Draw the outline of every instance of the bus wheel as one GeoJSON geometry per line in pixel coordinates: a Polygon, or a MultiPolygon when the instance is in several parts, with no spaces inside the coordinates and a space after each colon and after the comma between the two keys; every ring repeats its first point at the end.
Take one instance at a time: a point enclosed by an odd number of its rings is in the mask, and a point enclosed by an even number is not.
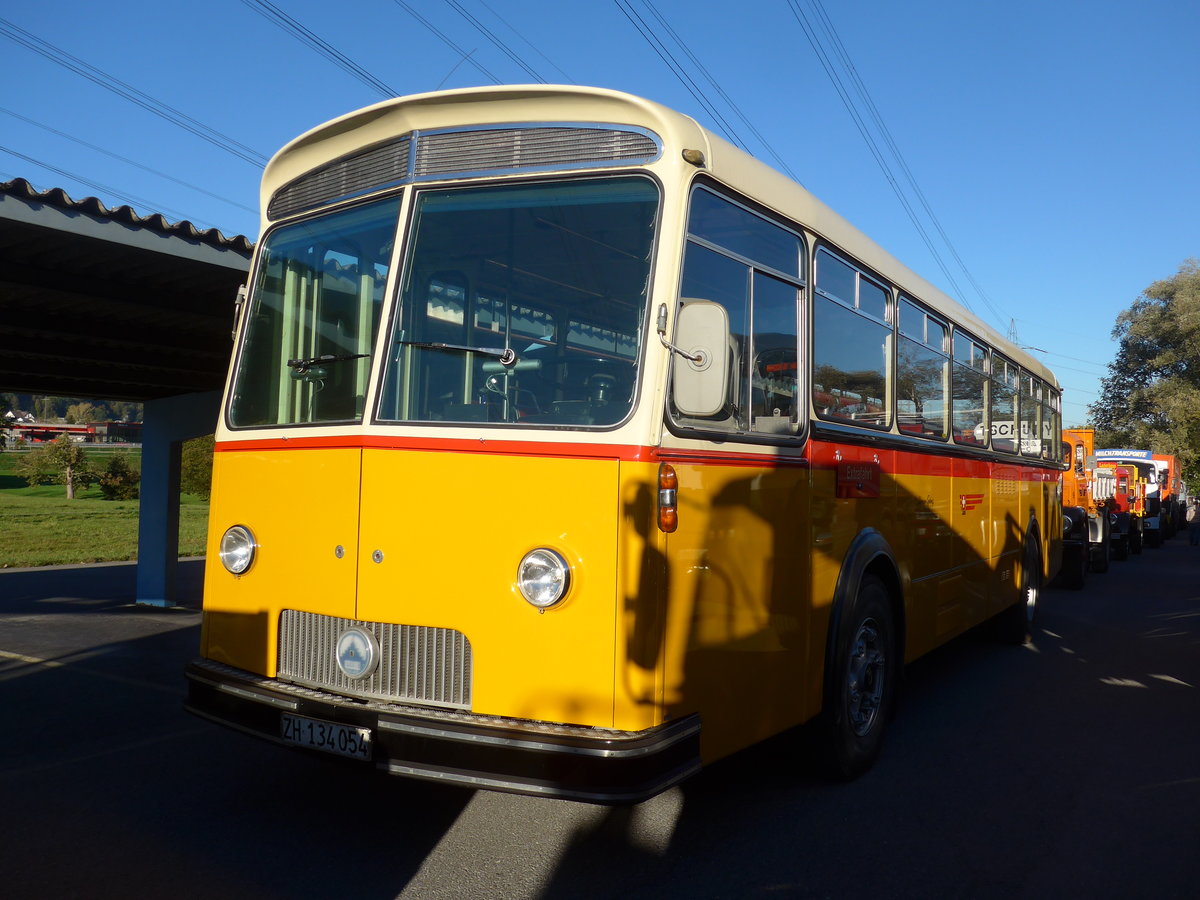
{"type": "Polygon", "coordinates": [[[822,736],[831,773],[843,779],[852,779],[870,767],[880,753],[885,729],[894,705],[898,667],[894,615],[888,590],[878,577],[866,574],[848,616],[842,622],[827,671],[825,704],[822,714],[822,736]]]}
{"type": "Polygon", "coordinates": [[[1039,614],[1042,588],[1042,569],[1040,545],[1035,535],[1031,532],[1026,538],[1020,574],[1021,587],[1018,601],[999,614],[996,619],[999,635],[1005,642],[1020,645],[1030,643],[1039,614]]]}

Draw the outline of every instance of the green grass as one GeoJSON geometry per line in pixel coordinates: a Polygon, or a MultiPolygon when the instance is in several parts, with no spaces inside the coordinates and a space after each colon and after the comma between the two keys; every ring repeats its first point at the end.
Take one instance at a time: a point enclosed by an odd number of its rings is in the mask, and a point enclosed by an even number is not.
{"type": "MultiPolygon", "coordinates": [[[[26,567],[137,559],[138,501],[105,501],[96,485],[77,493],[77,499],[68,502],[62,485],[29,486],[12,472],[19,454],[3,451],[0,455],[0,567],[26,567]]],[[[182,557],[204,555],[208,513],[208,502],[187,494],[181,496],[179,553],[182,557]]],[[[100,467],[111,451],[97,450],[88,453],[100,467]]]]}

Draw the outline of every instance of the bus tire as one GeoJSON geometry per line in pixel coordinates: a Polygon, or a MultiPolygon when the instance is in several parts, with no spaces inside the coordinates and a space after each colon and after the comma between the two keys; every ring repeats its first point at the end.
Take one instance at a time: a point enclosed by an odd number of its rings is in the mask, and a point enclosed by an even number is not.
{"type": "Polygon", "coordinates": [[[889,592],[883,581],[875,575],[868,573],[863,576],[852,607],[839,623],[839,630],[827,668],[825,697],[821,718],[821,733],[828,768],[834,777],[845,780],[853,779],[869,768],[880,753],[887,724],[893,712],[899,669],[895,616],[889,592]]]}
{"type": "Polygon", "coordinates": [[[1000,613],[995,619],[1000,638],[1005,642],[1017,645],[1032,643],[1034,629],[1039,617],[1043,583],[1042,562],[1040,544],[1035,533],[1031,531],[1026,537],[1020,570],[1021,584],[1018,601],[1000,613]]]}

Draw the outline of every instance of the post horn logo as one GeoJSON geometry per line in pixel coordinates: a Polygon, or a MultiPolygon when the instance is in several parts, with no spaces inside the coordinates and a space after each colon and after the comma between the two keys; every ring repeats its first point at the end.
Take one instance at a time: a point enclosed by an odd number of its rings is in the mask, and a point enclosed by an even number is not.
{"type": "Polygon", "coordinates": [[[985,495],[981,493],[973,493],[971,494],[959,494],[959,501],[964,516],[968,511],[972,511],[981,505],[985,495]]]}

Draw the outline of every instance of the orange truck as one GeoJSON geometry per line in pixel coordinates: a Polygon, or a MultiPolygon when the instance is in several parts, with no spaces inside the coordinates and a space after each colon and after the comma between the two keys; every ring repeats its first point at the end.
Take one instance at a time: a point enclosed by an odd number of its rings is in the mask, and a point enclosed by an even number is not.
{"type": "Polygon", "coordinates": [[[1104,573],[1109,567],[1111,522],[1106,503],[1114,492],[1115,479],[1110,471],[1097,469],[1094,446],[1094,428],[1072,428],[1062,430],[1064,461],[1068,467],[1062,476],[1064,517],[1064,559],[1060,581],[1068,588],[1082,588],[1088,571],[1104,573]]]}
{"type": "Polygon", "coordinates": [[[1185,505],[1182,499],[1182,485],[1179,462],[1175,455],[1153,454],[1152,458],[1158,471],[1162,509],[1162,518],[1163,538],[1168,539],[1184,528],[1185,505]]]}

